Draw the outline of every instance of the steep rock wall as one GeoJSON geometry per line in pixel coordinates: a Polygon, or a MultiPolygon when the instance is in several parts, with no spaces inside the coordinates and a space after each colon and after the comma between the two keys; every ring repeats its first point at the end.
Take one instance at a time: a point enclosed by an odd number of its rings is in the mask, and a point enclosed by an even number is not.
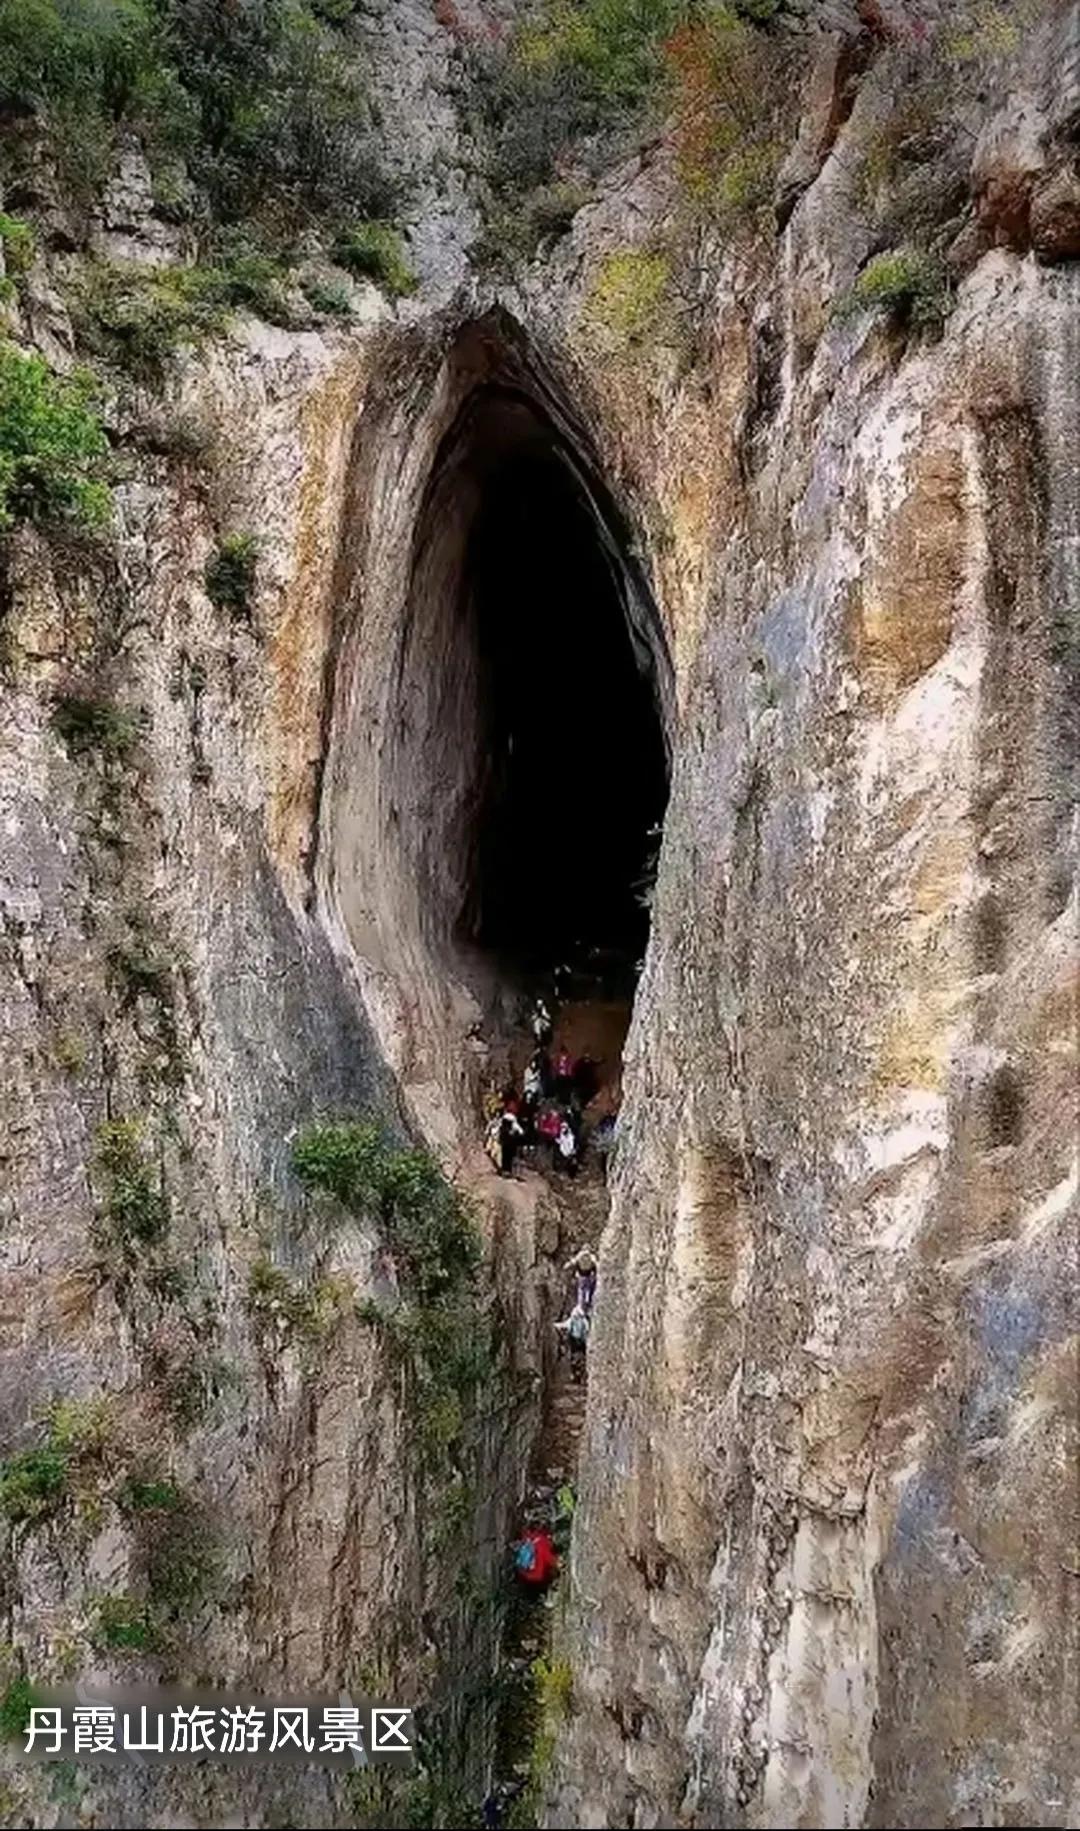
{"type": "MultiPolygon", "coordinates": [[[[100,1643],[101,1598],[140,1594],[147,1533],[122,1500],[129,1478],[170,1472],[210,1562],[148,1671],[265,1688],[358,1685],[394,1690],[446,1709],[445,1748],[482,1765],[493,1716],[495,1574],[531,1442],[540,1288],[524,1283],[543,1218],[534,1199],[487,1201],[482,1214],[505,1293],[511,1359],[467,1453],[478,1496],[465,1511],[426,1477],[398,1363],[362,1306],[394,1297],[397,1276],[378,1231],[304,1198],[289,1170],[289,1141],[312,1117],[375,1110],[400,1137],[411,1118],[372,1033],[351,969],[309,908],[327,685],[334,649],[343,506],[378,324],[350,337],[291,336],[248,324],[207,363],[192,363],[155,414],[200,427],[201,463],[150,457],[117,493],[121,535],[114,549],[61,548],[27,532],[9,549],[4,753],[4,1018],[3,1437],[8,1452],[36,1443],[56,1402],[75,1408],[75,1487],[48,1517],[9,1524],[4,1578],[5,1678],[133,1682],[147,1660],[100,1643]],[[165,1237],[150,1244],[119,1239],[110,1219],[109,1125],[131,1127],[165,1237]],[[262,585],[250,617],[231,618],[208,601],[204,574],[222,528],[240,525],[258,539],[262,585]],[[91,740],[61,735],[59,707],[106,708],[91,740]]],[[[79,1810],[143,1823],[154,1813],[256,1822],[280,1809],[279,1780],[171,1772],[148,1795],[144,1775],[76,1775],[79,1810]]],[[[362,1800],[301,1776],[287,1806],[296,1822],[354,1822],[362,1800]]],[[[68,1796],[24,1772],[11,1776],[10,1809],[63,1823],[68,1796]]]]}
{"type": "MultiPolygon", "coordinates": [[[[449,633],[470,476],[424,517],[443,442],[471,393],[499,376],[545,409],[615,509],[627,601],[655,655],[669,655],[673,789],[634,1028],[592,1366],[586,1452],[571,1568],[573,1703],[552,1782],[553,1823],[1067,1822],[1073,1772],[1061,1751],[1076,1671],[1063,1621],[1074,1576],[1066,1438],[1076,1368],[1067,1333],[1075,1217],[1072,782],[1076,494],[1076,277],[1062,249],[1062,147],[1075,114],[1075,10],[1012,71],[1019,102],[974,105],[979,214],[944,337],[928,341],[872,314],[833,318],[871,243],[849,173],[858,138],[884,111],[888,77],[854,84],[869,55],[849,20],[816,48],[775,261],[710,246],[692,311],[621,338],[596,310],[607,260],[663,238],[675,179],[663,147],[625,166],[515,285],[478,284],[464,269],[469,220],[453,178],[430,210],[428,291],[392,316],[369,296],[356,331],[297,335],[249,324],[183,375],[165,408],[203,426],[201,465],[144,454],[121,490],[119,559],[56,554],[21,536],[8,567],[4,885],[6,993],[5,1444],[56,1396],[111,1394],[117,1442],[166,1444],[215,1523],[230,1605],[197,1612],[198,1670],[267,1684],[349,1681],[387,1660],[421,1696],[458,1665],[479,1685],[492,1657],[491,1621],[429,1592],[418,1534],[412,1445],[382,1346],[351,1311],[317,1348],[250,1314],[250,1268],[266,1252],[309,1292],[379,1295],[390,1277],[374,1232],[303,1215],[286,1169],[288,1135],[313,1112],[374,1104],[423,1132],[478,1197],[523,1376],[535,1367],[551,1221],[531,1188],[495,1196],[473,1130],[477,1022],[500,992],[450,935],[473,680],[449,633]],[[187,1296],[117,1277],[95,1245],[100,1124],[133,1113],[169,1196],[187,1296]],[[50,722],[54,695],[92,689],[150,715],[134,747],[74,758],[50,722]],[[205,561],[229,525],[260,538],[260,590],[252,626],[221,618],[204,593],[205,561]]],[[[129,1581],[139,1547],[92,1508],[76,1528],[14,1535],[6,1634],[41,1680],[84,1663],[95,1596],[129,1581]]],[[[522,1404],[482,1448],[489,1500],[469,1524],[482,1585],[507,1528],[532,1415],[522,1404]]],[[[254,1782],[194,1801],[179,1779],[162,1809],[259,1818],[277,1809],[254,1782]]],[[[403,93],[426,94],[427,18],[400,8],[403,93]]],[[[351,1808],[309,1788],[287,1804],[297,1823],[351,1808]]],[[[85,1810],[143,1811],[136,1785],[85,1810]]]]}
{"type": "MultiPolygon", "coordinates": [[[[732,268],[715,327],[715,386],[614,371],[620,437],[671,521],[660,599],[674,618],[682,714],[649,953],[632,1028],[612,1217],[605,1238],[573,1573],[575,1702],[553,1792],[550,1823],[837,1825],[1067,1821],[1077,1782],[1063,1751],[1075,1688],[1072,1432],[1076,1378],[1075,636],[1076,275],[1010,251],[986,252],[963,279],[943,340],[923,349],[821,317],[860,255],[841,135],[785,231],[779,274],[763,284],[732,268]],[[715,546],[685,535],[687,498],[699,490],[715,546]],[[682,468],[679,435],[687,421],[703,463],[682,468]],[[772,407],[762,419],[760,369],[768,361],[772,407]]],[[[1032,82],[1047,112],[1067,112],[1073,25],[1064,19],[1032,82]]]]}

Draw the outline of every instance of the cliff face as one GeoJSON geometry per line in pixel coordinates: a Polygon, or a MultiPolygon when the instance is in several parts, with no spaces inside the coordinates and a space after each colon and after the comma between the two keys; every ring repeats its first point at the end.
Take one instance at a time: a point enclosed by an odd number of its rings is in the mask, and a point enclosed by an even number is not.
{"type": "MultiPolygon", "coordinates": [[[[605,1245],[573,1570],[575,1714],[562,1751],[551,1823],[839,1825],[1061,1821],[1076,1784],[1062,1756],[1077,1673],[1069,1634],[1076,1499],[1068,1442],[1075,1391],[1075,758],[1076,274],[1003,248],[987,251],[963,279],[941,342],[904,350],[882,335],[816,330],[822,290],[832,292],[860,245],[843,158],[856,113],[790,223],[777,276],[762,289],[732,271],[716,320],[711,366],[690,387],[643,380],[625,436],[673,540],[659,571],[678,661],[679,739],[648,953],[631,1035],[617,1179],[605,1245]]],[[[1059,46],[1043,69],[1042,107],[1062,111],[1076,69],[1059,46]]],[[[999,121],[979,144],[1008,139],[999,121]]]]}
{"type": "MultiPolygon", "coordinates": [[[[227,339],[115,411],[129,461],[113,544],[86,551],[20,528],[7,542],[2,796],[5,1085],[2,1271],[4,1449],[22,1447],[56,1399],[80,1401],[64,1509],[12,1525],[4,1602],[12,1672],[129,1676],[129,1655],[100,1648],[100,1598],[138,1592],[146,1544],[119,1498],[135,1471],[163,1459],[204,1520],[214,1566],[186,1600],[175,1669],[267,1686],[382,1682],[472,1713],[474,1793],[486,1766],[496,1575],[528,1450],[555,1219],[538,1180],[497,1190],[477,1144],[476,1089],[508,1000],[495,963],[461,935],[473,881],[486,726],[468,536],[489,481],[523,452],[553,454],[579,480],[666,729],[672,788],[627,1058],[570,1573],[572,1704],[549,1784],[552,1824],[1066,1823],[1077,1808],[1064,1724],[1077,1683],[1069,1597],[1077,1582],[1069,1434],[1075,1395],[1075,765],[1077,468],[1076,9],[1042,12],[956,118],[976,208],[957,241],[938,335],[866,293],[840,312],[876,244],[861,161],[880,144],[905,79],[887,20],[839,17],[803,44],[775,247],[710,232],[677,292],[661,255],[679,179],[663,144],[610,174],[561,239],[503,283],[466,267],[474,221],[454,112],[440,85],[454,28],[404,5],[393,13],[395,93],[420,108],[451,176],[421,193],[414,239],[423,287],[394,312],[365,286],[349,328],[289,331],[242,319],[227,339]],[[506,1389],[469,1446],[467,1497],[426,1485],[396,1361],[361,1307],[395,1285],[379,1230],[304,1199],[288,1168],[288,1140],[316,1114],[373,1108],[425,1140],[477,1203],[508,1338],[506,1389]],[[250,614],[231,616],[207,596],[206,570],[227,528],[255,537],[260,571],[250,614]],[[124,1177],[167,1203],[168,1248],[123,1252],[108,1225],[124,1177]],[[457,1534],[433,1560],[431,1525],[453,1509],[457,1534]]],[[[257,1779],[196,1797],[177,1770],[154,1812],[262,1820],[275,1807],[257,1779]]],[[[70,327],[41,275],[16,330],[64,359],[70,327]]],[[[290,1822],[344,1822],[365,1803],[303,1790],[290,1822]]],[[[133,1790],[86,1781],[84,1811],[147,1812],[133,1790]]],[[[36,1822],[64,1822],[65,1800],[35,1798],[36,1822]]]]}

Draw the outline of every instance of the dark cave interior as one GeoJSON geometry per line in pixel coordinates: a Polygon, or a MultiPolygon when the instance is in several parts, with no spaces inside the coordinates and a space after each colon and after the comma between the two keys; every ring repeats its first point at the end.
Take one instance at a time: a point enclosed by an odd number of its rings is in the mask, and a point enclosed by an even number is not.
{"type": "MultiPolygon", "coordinates": [[[[480,470],[483,481],[465,555],[464,579],[475,630],[484,731],[471,883],[463,924],[469,940],[530,980],[567,967],[580,988],[630,995],[649,932],[648,900],[668,789],[666,754],[651,653],[631,632],[621,581],[595,510],[551,430],[537,417],[515,415],[518,438],[497,437],[480,470]]],[[[505,436],[505,422],[493,413],[489,426],[505,436]]],[[[484,439],[483,416],[474,436],[484,439]]]]}

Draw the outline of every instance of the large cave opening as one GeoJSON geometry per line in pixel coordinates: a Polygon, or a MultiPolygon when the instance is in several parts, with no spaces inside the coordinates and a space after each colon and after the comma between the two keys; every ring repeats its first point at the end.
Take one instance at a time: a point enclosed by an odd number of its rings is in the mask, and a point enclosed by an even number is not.
{"type": "Polygon", "coordinates": [[[537,982],[558,968],[564,984],[629,995],[648,935],[648,902],[667,790],[666,755],[651,654],[632,634],[619,555],[549,424],[521,409],[510,417],[517,435],[509,445],[507,403],[493,399],[475,424],[472,460],[483,480],[463,559],[463,613],[472,619],[481,712],[476,824],[460,932],[517,977],[537,982]]]}
{"type": "Polygon", "coordinates": [[[459,332],[437,372],[420,370],[358,445],[343,555],[352,582],[335,663],[335,709],[318,861],[326,916],[357,974],[387,1057],[433,1136],[461,1136],[475,1098],[475,1044],[510,1050],[523,994],[554,994],[561,1007],[592,1000],[593,1013],[569,1046],[605,1057],[616,1074],[649,928],[651,888],[667,794],[673,670],[626,493],[609,484],[576,402],[506,315],[493,315],[459,332]]]}

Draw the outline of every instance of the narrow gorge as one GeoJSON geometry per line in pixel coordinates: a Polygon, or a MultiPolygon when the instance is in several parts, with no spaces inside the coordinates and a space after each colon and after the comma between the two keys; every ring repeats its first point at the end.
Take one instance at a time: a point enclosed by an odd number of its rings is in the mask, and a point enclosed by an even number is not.
{"type": "Polygon", "coordinates": [[[0,33],[0,1823],[14,1826],[1070,1826],[1080,1816],[1077,1271],[1077,748],[1080,663],[1080,7],[1057,0],[115,0],[5,0],[0,33]],[[415,1711],[414,1767],[26,1760],[19,1746],[35,1699],[64,1684],[96,1697],[175,1684],[261,1698],[371,1696],[415,1711]],[[534,1001],[550,1004],[553,1044],[598,1065],[579,1175],[533,1147],[499,1175],[484,1129],[532,1055],[534,1001]],[[509,1550],[538,1507],[559,1510],[561,1570],[547,1598],[522,1604],[509,1550]],[[556,1346],[579,1246],[599,1262],[583,1385],[556,1346]],[[598,1149],[597,1115],[618,1118],[610,1161],[598,1149]]]}

